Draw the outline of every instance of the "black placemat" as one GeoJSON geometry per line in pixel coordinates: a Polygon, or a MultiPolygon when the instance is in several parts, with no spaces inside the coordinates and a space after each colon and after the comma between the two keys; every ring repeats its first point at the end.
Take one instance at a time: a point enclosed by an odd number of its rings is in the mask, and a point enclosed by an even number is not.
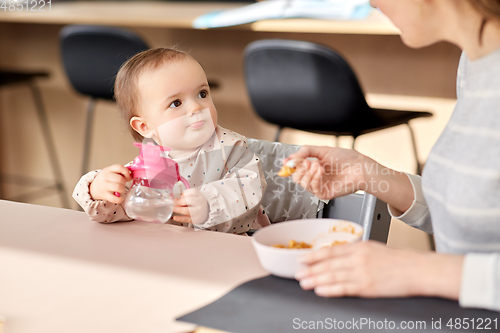
{"type": "Polygon", "coordinates": [[[268,332],[279,333],[283,332],[312,331],[324,332],[328,331],[389,332],[413,331],[418,332],[467,332],[479,330],[489,332],[500,332],[500,313],[485,310],[460,308],[457,302],[435,298],[373,299],[351,298],[320,298],[311,291],[303,291],[296,280],[282,279],[271,275],[242,284],[218,300],[200,309],[178,318],[178,320],[225,331],[243,333],[268,332]],[[451,321],[453,327],[447,326],[451,321]],[[464,328],[468,322],[469,328],[464,328]],[[440,328],[436,325],[440,322],[440,328]]]}

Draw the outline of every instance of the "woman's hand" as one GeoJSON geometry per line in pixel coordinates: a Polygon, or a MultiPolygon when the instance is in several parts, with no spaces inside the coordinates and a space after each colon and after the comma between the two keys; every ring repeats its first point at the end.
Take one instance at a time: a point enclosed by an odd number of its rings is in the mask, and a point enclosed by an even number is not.
{"type": "Polygon", "coordinates": [[[356,192],[358,190],[366,190],[367,183],[364,178],[366,168],[368,164],[374,164],[376,163],[363,155],[353,150],[337,148],[327,147],[303,146],[296,152],[283,161],[283,165],[292,158],[301,161],[293,175],[293,181],[297,183],[320,199],[331,199],[356,192]],[[317,160],[311,160],[305,159],[312,157],[317,160]]]}
{"type": "Polygon", "coordinates": [[[296,277],[300,282],[302,288],[308,290],[314,289],[317,295],[325,297],[333,297],[354,296],[370,298],[381,297],[436,296],[457,300],[459,294],[463,256],[428,253],[391,249],[380,243],[372,241],[367,241],[329,247],[300,257],[299,261],[308,266],[297,272],[296,277]]]}
{"type": "Polygon", "coordinates": [[[174,221],[186,223],[201,224],[207,221],[209,212],[209,208],[208,203],[206,199],[203,195],[198,189],[191,188],[186,190],[181,194],[181,198],[174,201],[174,207],[173,212],[179,214],[173,217],[174,221]]]}
{"type": "Polygon", "coordinates": [[[296,152],[283,161],[284,166],[291,158],[300,161],[293,176],[293,181],[297,183],[320,199],[332,199],[362,190],[389,204],[395,213],[401,214],[409,208],[414,200],[414,190],[407,176],[401,172],[387,168],[354,150],[327,147],[303,146],[296,152]],[[313,156],[314,160],[307,160],[313,156]]]}
{"type": "Polygon", "coordinates": [[[130,171],[122,165],[116,164],[102,169],[91,183],[89,189],[90,194],[93,200],[105,200],[112,203],[118,204],[122,203],[124,199],[125,187],[126,182],[131,181],[132,177],[130,171]],[[120,193],[119,197],[114,194],[116,193],[120,193]]]}

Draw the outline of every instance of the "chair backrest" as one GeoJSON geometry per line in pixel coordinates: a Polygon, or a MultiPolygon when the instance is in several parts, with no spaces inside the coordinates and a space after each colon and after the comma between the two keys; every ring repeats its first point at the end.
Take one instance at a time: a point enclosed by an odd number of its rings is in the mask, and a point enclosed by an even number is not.
{"type": "Polygon", "coordinates": [[[74,89],[82,94],[96,98],[112,100],[116,74],[123,63],[134,55],[149,48],[141,38],[132,32],[119,28],[88,25],[71,25],[63,28],[60,33],[62,59],[66,73],[74,89]]]}
{"type": "Polygon", "coordinates": [[[364,241],[370,239],[387,242],[391,219],[386,204],[368,193],[356,193],[332,200],[325,204],[312,194],[293,182],[291,178],[283,178],[276,175],[281,167],[281,160],[297,150],[300,146],[248,138],[247,142],[249,147],[260,159],[268,186],[264,194],[262,205],[272,223],[282,222],[288,220],[311,218],[333,218],[346,220],[358,223],[364,227],[365,233],[363,237],[364,241]]]}
{"type": "Polygon", "coordinates": [[[246,84],[252,104],[258,115],[267,121],[281,126],[304,130],[329,132],[336,131],[344,131],[347,125],[371,115],[371,110],[367,104],[361,87],[353,71],[347,62],[335,51],[327,47],[309,42],[289,40],[270,39],[256,41],[248,45],[245,50],[244,63],[246,84]]]}
{"type": "Polygon", "coordinates": [[[259,157],[264,173],[267,184],[266,192],[264,193],[262,205],[271,222],[275,223],[287,220],[291,220],[307,218],[316,218],[320,200],[292,181],[291,177],[285,178],[276,175],[281,168],[281,163],[282,159],[297,151],[299,146],[248,138],[247,141],[249,148],[259,157]]]}

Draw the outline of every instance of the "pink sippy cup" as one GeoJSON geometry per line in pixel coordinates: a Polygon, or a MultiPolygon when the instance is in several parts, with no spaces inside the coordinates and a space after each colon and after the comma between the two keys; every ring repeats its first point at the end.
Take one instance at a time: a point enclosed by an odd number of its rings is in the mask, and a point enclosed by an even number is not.
{"type": "Polygon", "coordinates": [[[151,142],[145,144],[134,143],[135,146],[140,148],[140,154],[134,160],[132,164],[127,167],[131,172],[133,180],[133,184],[127,193],[124,202],[125,211],[129,217],[146,222],[161,223],[166,223],[172,215],[174,197],[179,197],[183,190],[189,188],[189,184],[186,179],[180,176],[178,165],[174,160],[162,156],[162,152],[170,150],[170,148],[163,147],[155,145],[151,142]]]}

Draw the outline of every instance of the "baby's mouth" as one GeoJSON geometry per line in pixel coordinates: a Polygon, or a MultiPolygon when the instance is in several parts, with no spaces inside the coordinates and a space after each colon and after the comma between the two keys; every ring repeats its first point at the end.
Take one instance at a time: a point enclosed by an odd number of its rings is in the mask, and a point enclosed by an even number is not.
{"type": "Polygon", "coordinates": [[[204,125],[205,121],[204,120],[200,120],[200,121],[195,122],[189,125],[188,127],[191,128],[196,129],[200,128],[204,125]]]}

